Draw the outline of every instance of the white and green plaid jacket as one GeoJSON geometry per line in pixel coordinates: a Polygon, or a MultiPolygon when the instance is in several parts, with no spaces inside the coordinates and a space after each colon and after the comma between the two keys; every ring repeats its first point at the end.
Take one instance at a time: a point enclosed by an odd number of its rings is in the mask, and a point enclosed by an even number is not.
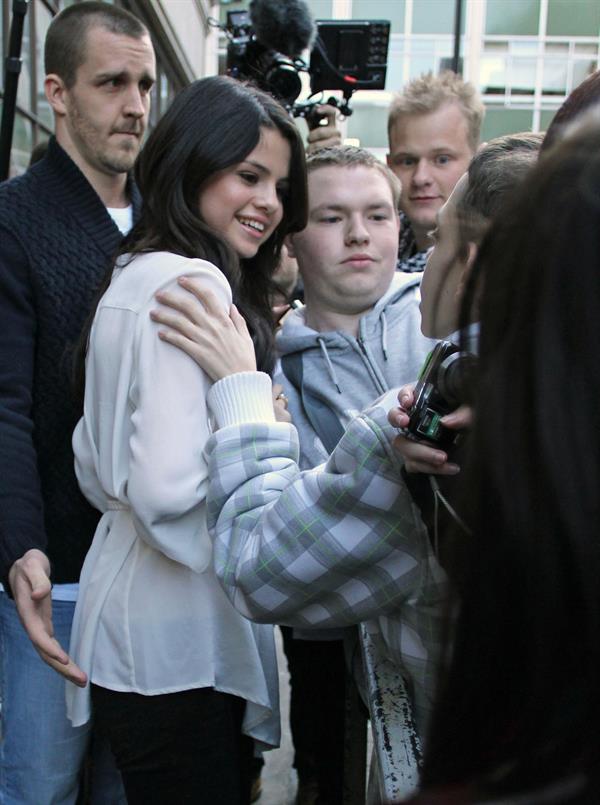
{"type": "Polygon", "coordinates": [[[393,390],[352,421],[327,462],[312,470],[299,472],[297,430],[290,424],[256,421],[256,414],[244,414],[244,392],[232,393],[237,375],[217,383],[208,399],[218,424],[226,425],[212,435],[206,447],[209,470],[208,526],[214,540],[214,563],[219,580],[236,609],[253,621],[309,628],[340,627],[373,619],[392,659],[402,667],[412,684],[417,719],[430,709],[440,655],[446,588],[445,576],[437,562],[419,512],[401,477],[401,461],[391,444],[396,431],[387,423],[387,412],[397,400],[393,390]],[[225,407],[216,399],[229,380],[230,384],[225,407]],[[240,411],[232,412],[238,399],[240,411]]]}

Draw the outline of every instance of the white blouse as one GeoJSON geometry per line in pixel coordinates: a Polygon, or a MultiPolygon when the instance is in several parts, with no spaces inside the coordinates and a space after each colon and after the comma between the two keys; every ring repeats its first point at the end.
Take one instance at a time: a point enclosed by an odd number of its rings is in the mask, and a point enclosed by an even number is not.
{"type": "MultiPolygon", "coordinates": [[[[206,687],[239,696],[247,701],[243,732],[268,745],[279,744],[278,685],[272,626],[253,624],[235,610],[220,587],[212,568],[212,545],[206,526],[207,466],[202,452],[211,432],[206,397],[211,384],[208,377],[188,355],[158,338],[158,327],[148,315],[157,305],[154,295],[160,289],[186,296],[175,280],[182,275],[199,277],[228,310],[232,296],[226,277],[211,263],[163,252],[136,256],[126,267],[116,267],[110,287],[100,301],[92,328],[87,360],[84,414],[73,435],[76,473],[84,495],[103,513],[82,570],[70,648],[73,659],[95,684],[116,691],[129,691],[149,695],[206,687]]],[[[74,727],[85,723],[90,717],[89,686],[83,689],[67,684],[67,710],[74,727]]],[[[249,373],[245,384],[252,407],[261,407],[260,418],[274,419],[269,395],[252,393],[252,385],[270,381],[263,375],[249,373]]]]}

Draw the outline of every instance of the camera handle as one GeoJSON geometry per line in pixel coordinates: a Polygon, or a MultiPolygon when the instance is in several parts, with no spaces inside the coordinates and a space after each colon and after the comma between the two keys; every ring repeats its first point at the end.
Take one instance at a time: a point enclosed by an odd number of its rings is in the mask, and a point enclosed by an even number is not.
{"type": "Polygon", "coordinates": [[[316,111],[316,106],[327,105],[336,108],[345,118],[350,116],[354,113],[349,104],[353,91],[352,89],[344,90],[344,98],[340,99],[334,96],[329,97],[327,101],[323,100],[319,101],[311,100],[294,104],[292,111],[294,117],[303,117],[306,121],[308,128],[312,130],[318,128],[322,121],[326,119],[327,115],[316,111]]]}

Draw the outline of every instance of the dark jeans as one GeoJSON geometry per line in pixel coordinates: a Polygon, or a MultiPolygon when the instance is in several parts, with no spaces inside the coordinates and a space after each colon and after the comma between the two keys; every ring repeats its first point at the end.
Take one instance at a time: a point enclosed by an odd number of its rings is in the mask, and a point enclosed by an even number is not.
{"type": "Polygon", "coordinates": [[[185,805],[245,805],[249,804],[250,766],[253,754],[253,741],[240,733],[246,702],[236,697],[206,688],[153,696],[118,692],[92,685],[91,690],[95,722],[98,730],[106,735],[122,775],[129,805],[185,805]]]}
{"type": "Polygon", "coordinates": [[[317,780],[319,794],[318,803],[325,805],[341,805],[343,797],[345,702],[346,665],[343,640],[323,641],[307,641],[292,638],[293,629],[280,626],[290,674],[291,695],[290,706],[290,726],[295,752],[294,763],[300,780],[304,781],[312,777],[317,780]]]}

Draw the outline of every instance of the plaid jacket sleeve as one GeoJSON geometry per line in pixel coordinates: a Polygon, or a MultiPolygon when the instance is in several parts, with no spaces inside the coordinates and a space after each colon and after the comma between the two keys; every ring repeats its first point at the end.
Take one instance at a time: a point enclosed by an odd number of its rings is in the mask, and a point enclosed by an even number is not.
{"type": "Polygon", "coordinates": [[[234,607],[251,620],[311,628],[346,626],[389,613],[399,618],[404,607],[410,615],[406,630],[425,637],[436,631],[436,617],[430,613],[431,600],[438,599],[444,583],[420,515],[400,475],[400,462],[391,445],[384,406],[375,406],[353,420],[326,464],[302,473],[297,468],[298,449],[297,434],[293,426],[281,423],[229,425],[213,434],[206,447],[209,468],[208,523],[214,542],[214,561],[217,574],[234,607]],[[413,613],[422,599],[426,604],[420,617],[413,613]]]}

